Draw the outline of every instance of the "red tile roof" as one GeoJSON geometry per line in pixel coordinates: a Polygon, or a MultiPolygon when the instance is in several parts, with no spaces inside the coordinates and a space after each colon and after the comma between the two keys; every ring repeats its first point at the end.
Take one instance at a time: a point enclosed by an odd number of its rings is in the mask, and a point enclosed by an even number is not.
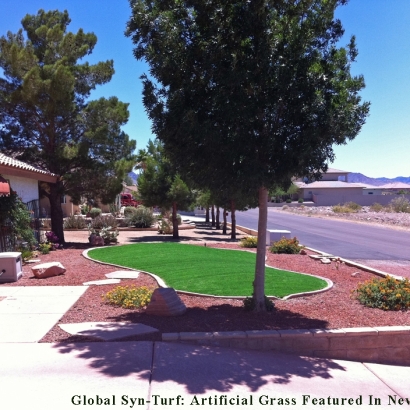
{"type": "Polygon", "coordinates": [[[56,175],[52,173],[33,166],[0,153],[0,165],[4,165],[9,167],[14,168],[25,170],[41,174],[52,176],[56,176],[56,175]]]}

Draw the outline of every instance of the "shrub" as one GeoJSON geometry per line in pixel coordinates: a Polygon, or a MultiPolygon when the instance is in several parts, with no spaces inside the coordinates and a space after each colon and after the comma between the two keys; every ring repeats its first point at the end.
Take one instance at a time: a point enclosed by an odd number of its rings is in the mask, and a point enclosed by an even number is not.
{"type": "Polygon", "coordinates": [[[92,219],[96,218],[97,216],[101,215],[102,212],[100,208],[91,208],[89,212],[90,215],[92,219]]]}
{"type": "Polygon", "coordinates": [[[380,212],[384,209],[383,205],[382,205],[378,203],[375,203],[371,205],[369,209],[373,212],[380,212]]]}
{"type": "Polygon", "coordinates": [[[246,248],[256,248],[257,246],[257,237],[253,236],[248,236],[240,240],[240,246],[246,248]]]}
{"type": "Polygon", "coordinates": [[[273,245],[269,248],[270,252],[280,254],[298,254],[303,247],[303,246],[299,245],[299,240],[295,237],[292,239],[282,238],[282,239],[278,241],[273,243],[273,245]]]}
{"type": "Polygon", "coordinates": [[[304,201],[304,199],[303,198],[299,198],[298,201],[298,203],[303,203],[304,201]]]}
{"type": "Polygon", "coordinates": [[[135,214],[134,212],[129,219],[129,224],[138,228],[149,228],[154,222],[156,218],[153,214],[152,210],[141,205],[136,208],[135,214]]]}
{"type": "Polygon", "coordinates": [[[410,284],[409,279],[397,280],[390,276],[387,276],[383,279],[375,278],[358,285],[357,289],[352,292],[352,296],[362,304],[368,307],[377,308],[384,310],[407,310],[410,306],[410,284]]]}
{"type": "Polygon", "coordinates": [[[360,211],[362,207],[360,205],[353,202],[349,202],[347,203],[342,205],[338,204],[338,205],[332,207],[333,212],[338,213],[354,213],[360,211]]]}
{"type": "MultiPolygon", "coordinates": [[[[248,297],[243,300],[243,303],[245,311],[254,311],[256,306],[255,299],[254,301],[253,295],[252,297],[248,297]]],[[[273,301],[271,300],[265,295],[265,304],[266,310],[270,312],[274,310],[275,308],[273,301]]]]}
{"type": "Polygon", "coordinates": [[[39,246],[39,251],[43,254],[48,254],[50,253],[51,245],[52,244],[46,243],[40,243],[39,246]]]}
{"type": "Polygon", "coordinates": [[[287,200],[286,198],[286,203],[291,203],[292,201],[292,200],[288,198],[287,200]]]}
{"type": "Polygon", "coordinates": [[[393,211],[398,213],[401,212],[406,213],[410,213],[410,203],[408,199],[404,197],[397,197],[390,202],[390,205],[393,210],[393,211]]]}
{"type": "Polygon", "coordinates": [[[136,213],[137,209],[137,208],[130,206],[126,207],[125,206],[124,213],[124,217],[126,218],[130,218],[136,213]]]}
{"type": "Polygon", "coordinates": [[[287,210],[289,207],[290,206],[284,205],[282,206],[282,210],[287,210]]]}
{"type": "Polygon", "coordinates": [[[96,229],[100,229],[110,227],[114,229],[118,226],[117,220],[114,216],[110,215],[100,215],[93,219],[92,219],[90,224],[92,228],[96,229]]]}
{"type": "Polygon", "coordinates": [[[64,219],[64,226],[63,224],[64,229],[83,229],[87,227],[87,225],[85,219],[81,217],[77,217],[74,215],[72,215],[64,219]]]}
{"type": "Polygon", "coordinates": [[[109,304],[122,307],[127,309],[131,309],[140,308],[146,306],[150,302],[153,290],[149,288],[144,286],[138,287],[134,285],[128,286],[117,286],[112,290],[102,295],[103,300],[109,304]]]}
{"type": "Polygon", "coordinates": [[[158,220],[158,233],[163,234],[170,234],[173,232],[173,228],[169,220],[165,219],[166,218],[162,218],[158,220]]]}

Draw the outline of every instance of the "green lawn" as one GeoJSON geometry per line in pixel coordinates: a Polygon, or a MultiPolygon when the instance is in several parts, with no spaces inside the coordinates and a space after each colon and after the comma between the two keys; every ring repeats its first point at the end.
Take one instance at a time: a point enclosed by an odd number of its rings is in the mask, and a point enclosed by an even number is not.
{"type": "MultiPolygon", "coordinates": [[[[129,245],[96,249],[87,252],[89,256],[94,259],[156,274],[162,278],[168,286],[181,290],[221,296],[248,296],[252,295],[255,264],[255,253],[210,248],[202,246],[173,243],[140,243],[129,245]]],[[[266,268],[265,291],[266,295],[271,296],[283,297],[291,294],[322,289],[327,285],[324,280],[287,271],[270,268],[266,268]]]]}

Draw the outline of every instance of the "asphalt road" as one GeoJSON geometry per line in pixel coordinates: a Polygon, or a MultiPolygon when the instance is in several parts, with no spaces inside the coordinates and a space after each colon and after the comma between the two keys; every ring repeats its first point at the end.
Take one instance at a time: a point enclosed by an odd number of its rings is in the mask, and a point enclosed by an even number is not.
{"type": "MultiPolygon", "coordinates": [[[[348,259],[373,260],[410,260],[410,232],[392,228],[375,226],[350,222],[289,214],[268,208],[268,229],[282,229],[291,231],[291,237],[296,236],[300,243],[308,247],[348,259]]],[[[236,224],[257,230],[258,216],[258,209],[254,209],[244,212],[236,212],[236,224]]]]}

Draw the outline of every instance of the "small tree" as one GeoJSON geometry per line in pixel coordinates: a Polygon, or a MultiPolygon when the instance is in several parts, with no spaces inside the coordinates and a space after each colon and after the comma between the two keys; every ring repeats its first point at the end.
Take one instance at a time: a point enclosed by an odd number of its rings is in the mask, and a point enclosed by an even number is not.
{"type": "Polygon", "coordinates": [[[183,210],[191,206],[194,201],[194,196],[192,192],[176,172],[174,167],[164,153],[162,144],[157,141],[154,143],[149,140],[148,147],[148,155],[146,159],[145,168],[138,180],[138,188],[140,197],[146,206],[158,206],[163,208],[172,210],[173,237],[178,239],[179,233],[177,215],[177,209],[183,210]]]}

